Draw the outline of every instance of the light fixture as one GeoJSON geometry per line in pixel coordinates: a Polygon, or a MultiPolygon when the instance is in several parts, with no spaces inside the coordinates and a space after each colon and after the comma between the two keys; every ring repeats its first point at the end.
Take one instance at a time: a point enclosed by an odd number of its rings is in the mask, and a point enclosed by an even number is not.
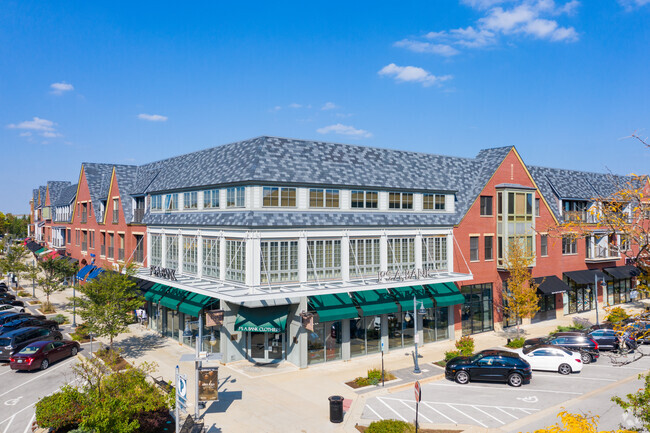
{"type": "Polygon", "coordinates": [[[189,321],[186,321],[185,323],[185,327],[183,332],[183,336],[186,337],[191,337],[192,335],[192,331],[191,333],[189,321]]]}
{"type": "Polygon", "coordinates": [[[407,313],[405,313],[405,320],[406,322],[410,322],[411,320],[411,316],[407,313]]]}
{"type": "Polygon", "coordinates": [[[423,302],[421,302],[419,312],[419,314],[424,315],[426,314],[426,310],[423,304],[423,302]]]}
{"type": "Polygon", "coordinates": [[[217,341],[214,330],[213,332],[212,330],[211,338],[210,336],[209,344],[213,347],[217,344],[217,341]]]}

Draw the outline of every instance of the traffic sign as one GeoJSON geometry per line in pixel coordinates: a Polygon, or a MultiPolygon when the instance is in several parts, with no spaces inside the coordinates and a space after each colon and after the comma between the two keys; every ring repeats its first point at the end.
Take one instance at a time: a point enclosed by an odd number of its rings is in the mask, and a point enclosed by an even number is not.
{"type": "Polygon", "coordinates": [[[420,402],[421,400],[421,387],[419,381],[416,381],[414,385],[415,396],[415,400],[416,402],[420,402]]]}
{"type": "Polygon", "coordinates": [[[179,375],[178,378],[178,396],[183,402],[186,401],[187,397],[187,377],[183,375],[179,375]]]}

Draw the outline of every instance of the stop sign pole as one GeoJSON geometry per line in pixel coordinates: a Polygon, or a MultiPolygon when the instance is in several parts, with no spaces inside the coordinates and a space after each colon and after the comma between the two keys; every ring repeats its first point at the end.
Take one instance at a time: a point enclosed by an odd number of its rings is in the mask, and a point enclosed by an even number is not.
{"type": "Polygon", "coordinates": [[[416,381],[414,385],[414,390],[416,406],[415,430],[415,433],[419,432],[418,431],[418,421],[419,403],[421,400],[421,387],[419,381],[416,381]]]}

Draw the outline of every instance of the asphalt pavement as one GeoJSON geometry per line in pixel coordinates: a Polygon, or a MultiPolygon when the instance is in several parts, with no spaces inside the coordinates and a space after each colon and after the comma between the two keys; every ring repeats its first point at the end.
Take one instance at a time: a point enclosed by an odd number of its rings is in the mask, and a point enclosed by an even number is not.
{"type": "MultiPolygon", "coordinates": [[[[590,412],[594,415],[608,414],[601,419],[601,428],[617,428],[619,424],[630,425],[635,421],[610,400],[612,395],[623,395],[637,390],[642,383],[637,378],[638,374],[650,371],[650,357],[644,357],[631,364],[623,366],[614,366],[608,356],[601,356],[597,363],[586,365],[581,372],[565,376],[558,373],[534,371],[531,383],[516,388],[500,383],[472,382],[464,386],[445,379],[422,384],[422,400],[419,406],[419,422],[441,425],[470,425],[486,428],[497,428],[505,432],[531,431],[558,422],[557,414],[563,406],[577,413],[590,412]]],[[[361,418],[368,420],[395,419],[413,422],[415,418],[415,404],[414,391],[410,389],[399,392],[368,398],[361,418]]],[[[650,348],[644,346],[643,351],[650,353],[650,348]]]]}

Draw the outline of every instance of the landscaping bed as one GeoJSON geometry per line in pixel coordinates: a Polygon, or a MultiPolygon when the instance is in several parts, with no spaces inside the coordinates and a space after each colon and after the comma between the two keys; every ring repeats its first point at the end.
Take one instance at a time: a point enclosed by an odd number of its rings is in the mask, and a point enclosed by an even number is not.
{"type": "MultiPolygon", "coordinates": [[[[415,425],[401,421],[393,420],[384,420],[382,421],[377,421],[370,424],[370,426],[362,426],[357,424],[355,427],[359,432],[366,433],[410,433],[415,432],[415,425]]],[[[418,432],[423,433],[461,433],[463,430],[437,429],[428,429],[418,428],[418,432]]]]}
{"type": "Polygon", "coordinates": [[[95,352],[95,355],[100,359],[107,365],[111,367],[113,371],[120,371],[130,367],[130,364],[116,352],[111,353],[109,348],[102,348],[95,352]]]}
{"type": "MultiPolygon", "coordinates": [[[[382,375],[380,369],[374,369],[370,370],[369,369],[366,377],[358,377],[351,381],[344,383],[354,389],[362,388],[368,386],[377,385],[382,382],[382,375]]],[[[397,379],[391,372],[384,370],[384,380],[385,382],[397,379]]]]}

